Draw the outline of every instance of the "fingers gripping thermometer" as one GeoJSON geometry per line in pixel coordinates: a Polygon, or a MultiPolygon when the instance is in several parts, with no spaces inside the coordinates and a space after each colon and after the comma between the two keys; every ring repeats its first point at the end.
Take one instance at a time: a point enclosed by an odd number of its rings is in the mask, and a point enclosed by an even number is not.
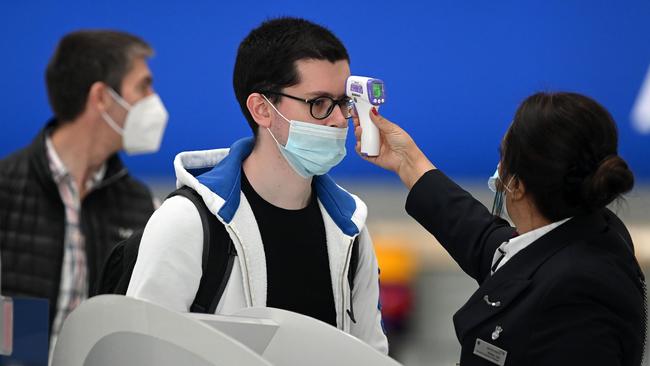
{"type": "Polygon", "coordinates": [[[380,143],[379,132],[377,128],[371,120],[369,114],[372,107],[374,107],[378,110],[380,105],[385,102],[384,82],[381,80],[368,77],[356,76],[349,76],[346,82],[346,95],[353,100],[357,111],[362,129],[361,144],[361,153],[370,156],[375,156],[379,155],[380,143]]]}

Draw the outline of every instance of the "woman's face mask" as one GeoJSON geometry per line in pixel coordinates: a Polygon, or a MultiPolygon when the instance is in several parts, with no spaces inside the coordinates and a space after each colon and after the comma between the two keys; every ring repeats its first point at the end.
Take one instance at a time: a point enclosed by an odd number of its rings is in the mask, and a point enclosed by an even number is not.
{"type": "Polygon", "coordinates": [[[488,180],[488,186],[491,191],[495,193],[495,196],[492,208],[492,214],[503,218],[507,220],[510,220],[507,210],[507,206],[505,203],[505,198],[506,192],[511,193],[513,189],[509,188],[509,187],[515,177],[515,175],[511,176],[507,184],[504,184],[499,175],[499,168],[498,165],[495,172],[488,180]]]}
{"type": "Polygon", "coordinates": [[[110,87],[108,90],[111,96],[127,113],[123,128],[118,125],[106,112],[102,112],[102,117],[122,138],[124,150],[129,154],[133,154],[152,153],[158,151],[167,122],[168,118],[168,113],[158,95],[152,94],[131,105],[127,102],[110,87]]]}
{"type": "Polygon", "coordinates": [[[284,146],[280,144],[268,127],[267,129],[275,141],[281,153],[295,172],[304,178],[325,174],[332,168],[342,161],[346,154],[346,149],[345,145],[347,136],[348,128],[342,128],[332,127],[294,120],[290,120],[283,116],[269,100],[263,95],[266,100],[277,113],[281,117],[290,124],[287,142],[284,146]]]}

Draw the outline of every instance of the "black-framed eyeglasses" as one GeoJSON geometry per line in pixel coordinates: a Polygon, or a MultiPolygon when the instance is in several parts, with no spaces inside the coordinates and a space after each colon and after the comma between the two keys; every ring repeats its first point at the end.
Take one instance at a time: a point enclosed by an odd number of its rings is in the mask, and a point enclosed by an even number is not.
{"type": "Polygon", "coordinates": [[[339,99],[335,99],[328,96],[321,96],[311,99],[306,99],[297,97],[280,92],[270,91],[262,91],[259,93],[266,94],[278,95],[282,96],[309,104],[310,108],[310,113],[312,117],[318,120],[323,120],[330,116],[336,106],[339,106],[345,118],[348,119],[352,117],[353,106],[352,101],[349,97],[345,96],[339,99]]]}

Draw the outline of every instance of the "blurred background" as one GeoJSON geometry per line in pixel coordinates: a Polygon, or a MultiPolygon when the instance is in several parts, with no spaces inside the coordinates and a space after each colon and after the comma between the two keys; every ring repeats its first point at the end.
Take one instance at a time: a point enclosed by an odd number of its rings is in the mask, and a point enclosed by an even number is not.
{"type": "MultiPolygon", "coordinates": [[[[157,90],[171,115],[160,153],[124,158],[133,175],[148,183],[160,198],[174,188],[172,160],[179,151],[224,147],[250,133],[232,91],[232,70],[239,41],[254,27],[267,18],[284,15],[304,17],[330,28],[348,47],[353,74],[382,78],[386,82],[387,102],[380,112],[406,129],[436,165],[490,207],[493,199],[485,183],[498,163],[497,147],[520,101],[536,91],[574,91],[591,96],[604,105],[619,123],[620,152],[636,174],[637,186],[624,201],[613,207],[630,228],[640,263],[647,270],[650,266],[650,136],[639,133],[629,117],[650,66],[649,1],[591,1],[563,0],[509,1],[332,2],[314,1],[163,1],[80,0],[76,1],[5,1],[0,4],[0,65],[3,75],[0,91],[0,158],[29,143],[51,115],[44,86],[44,70],[59,38],[69,31],[85,28],[114,28],[140,35],[156,49],[156,55],[150,62],[157,90]]],[[[440,248],[435,239],[407,217],[403,208],[407,192],[395,177],[364,162],[354,154],[351,134],[348,157],[331,172],[343,186],[362,197],[370,207],[369,226],[374,238],[382,272],[384,314],[389,330],[393,356],[406,365],[451,365],[458,360],[459,348],[450,318],[477,287],[440,248]]]]}

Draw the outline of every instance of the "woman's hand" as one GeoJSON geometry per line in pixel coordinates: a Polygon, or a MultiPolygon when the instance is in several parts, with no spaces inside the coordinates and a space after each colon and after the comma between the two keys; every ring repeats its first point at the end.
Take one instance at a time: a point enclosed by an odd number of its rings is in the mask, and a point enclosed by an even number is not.
{"type": "Polygon", "coordinates": [[[421,151],[410,136],[410,135],[397,125],[389,121],[383,117],[373,108],[370,113],[370,117],[373,123],[378,127],[380,135],[380,150],[378,156],[367,156],[360,153],[360,140],[362,132],[358,116],[353,116],[355,129],[356,145],[355,149],[362,158],[385,169],[390,170],[397,173],[405,185],[410,189],[425,172],[436,168],[426,157],[421,151]]]}

